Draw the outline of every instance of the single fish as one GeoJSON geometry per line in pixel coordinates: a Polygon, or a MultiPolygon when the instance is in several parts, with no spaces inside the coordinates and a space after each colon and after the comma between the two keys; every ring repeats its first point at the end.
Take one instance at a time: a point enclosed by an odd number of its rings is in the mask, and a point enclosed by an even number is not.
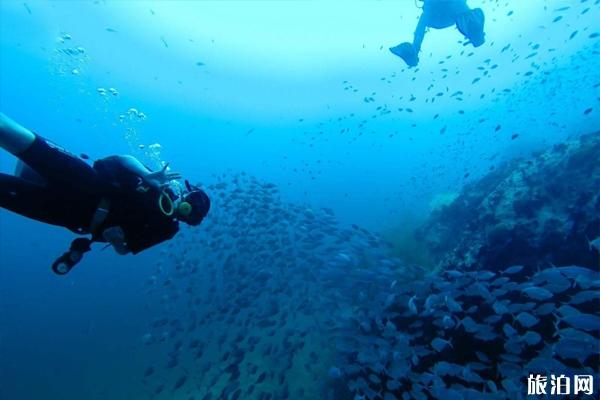
{"type": "Polygon", "coordinates": [[[445,303],[450,312],[461,312],[463,311],[462,306],[451,297],[447,296],[445,296],[445,303]]]}
{"type": "Polygon", "coordinates": [[[566,304],[561,305],[557,310],[560,315],[564,317],[573,315],[577,315],[581,312],[576,308],[566,304]]]}
{"type": "Polygon", "coordinates": [[[342,377],[342,371],[337,367],[333,366],[329,369],[328,373],[329,377],[333,379],[338,379],[342,377]]]}
{"type": "Polygon", "coordinates": [[[496,340],[498,338],[498,334],[494,332],[492,328],[486,325],[484,325],[475,335],[474,337],[480,340],[487,342],[496,340]]]}
{"type": "Polygon", "coordinates": [[[442,351],[448,347],[452,348],[453,347],[451,341],[452,340],[445,340],[440,338],[436,338],[432,340],[431,345],[434,350],[438,352],[442,351]]]}
{"type": "Polygon", "coordinates": [[[501,273],[510,275],[517,274],[523,270],[523,266],[521,265],[513,265],[512,267],[508,267],[501,273]]]}
{"type": "Polygon", "coordinates": [[[577,329],[588,331],[595,331],[600,330],[600,317],[590,314],[582,313],[566,316],[558,319],[577,329]]]}
{"type": "Polygon", "coordinates": [[[523,293],[525,294],[532,299],[542,301],[547,300],[553,297],[553,293],[548,290],[544,288],[535,286],[531,286],[524,289],[523,288],[523,293]]]}
{"type": "Polygon", "coordinates": [[[535,314],[539,316],[543,316],[551,314],[555,309],[556,307],[554,303],[544,303],[537,307],[534,311],[535,314]]]}
{"type": "Polygon", "coordinates": [[[522,375],[523,371],[522,366],[513,363],[507,362],[503,362],[498,366],[498,370],[500,374],[500,375],[506,378],[520,378],[522,375]]]}
{"type": "Polygon", "coordinates": [[[486,363],[491,363],[491,361],[488,356],[484,353],[479,351],[476,351],[475,354],[476,356],[481,362],[486,363]]]}
{"type": "Polygon", "coordinates": [[[534,346],[538,344],[542,340],[541,335],[534,331],[527,331],[525,334],[520,337],[520,340],[524,342],[528,345],[530,346],[534,346]]]}
{"type": "Polygon", "coordinates": [[[460,365],[444,361],[436,362],[432,369],[433,373],[438,376],[442,377],[447,376],[455,376],[460,373],[461,367],[460,365]]]}
{"type": "Polygon", "coordinates": [[[588,302],[600,298],[600,291],[594,290],[585,290],[587,291],[582,291],[577,293],[570,298],[569,303],[572,304],[576,305],[588,302]]]}
{"type": "Polygon", "coordinates": [[[488,280],[494,277],[495,275],[495,273],[490,271],[484,270],[477,272],[476,279],[483,280],[488,280]]]}
{"type": "Polygon", "coordinates": [[[506,323],[506,324],[503,325],[503,331],[506,336],[509,337],[515,336],[517,333],[517,331],[510,325],[506,323]]]}
{"type": "Polygon", "coordinates": [[[507,299],[502,301],[496,301],[492,306],[493,309],[495,313],[500,315],[508,313],[509,311],[506,305],[508,303],[507,299]]]}
{"type": "Polygon", "coordinates": [[[595,250],[598,252],[600,252],[600,236],[598,236],[598,237],[590,241],[588,238],[588,246],[590,251],[595,250]]]}
{"type": "Polygon", "coordinates": [[[590,356],[597,353],[597,344],[591,343],[589,342],[571,338],[561,338],[553,347],[554,353],[564,359],[573,359],[582,363],[590,356]]]}
{"type": "Polygon", "coordinates": [[[444,329],[451,329],[455,326],[455,322],[451,316],[445,315],[442,319],[441,324],[444,329]]]}
{"type": "Polygon", "coordinates": [[[477,373],[473,371],[469,368],[462,368],[461,377],[464,381],[472,383],[483,383],[485,382],[477,373]]]}
{"type": "Polygon", "coordinates": [[[518,337],[519,336],[514,336],[505,342],[503,346],[505,350],[509,353],[516,354],[521,354],[523,349],[523,347],[521,342],[518,337]]]}
{"type": "Polygon", "coordinates": [[[529,328],[539,323],[539,319],[531,314],[530,314],[526,312],[522,312],[517,315],[515,319],[525,328],[529,328]]]}
{"type": "Polygon", "coordinates": [[[168,44],[163,36],[160,37],[160,38],[164,46],[167,48],[169,47],[168,44]]]}
{"type": "Polygon", "coordinates": [[[408,303],[408,307],[410,311],[414,314],[418,314],[418,312],[417,307],[415,302],[416,298],[416,295],[414,295],[409,299],[408,303]]]}

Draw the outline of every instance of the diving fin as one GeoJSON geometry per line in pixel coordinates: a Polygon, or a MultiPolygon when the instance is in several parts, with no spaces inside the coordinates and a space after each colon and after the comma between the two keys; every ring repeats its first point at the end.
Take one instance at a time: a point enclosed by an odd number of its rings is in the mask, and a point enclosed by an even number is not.
{"type": "Polygon", "coordinates": [[[405,42],[389,49],[393,54],[403,59],[409,67],[414,67],[418,65],[419,60],[418,55],[414,47],[411,43],[405,42]]]}

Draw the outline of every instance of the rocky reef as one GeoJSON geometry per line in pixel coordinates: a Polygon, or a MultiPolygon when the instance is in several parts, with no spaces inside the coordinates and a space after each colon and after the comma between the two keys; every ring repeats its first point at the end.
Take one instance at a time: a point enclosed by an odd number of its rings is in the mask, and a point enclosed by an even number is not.
{"type": "Polygon", "coordinates": [[[531,158],[515,160],[505,164],[478,181],[466,186],[452,203],[434,212],[427,222],[417,232],[417,237],[424,242],[433,257],[440,267],[477,269],[481,266],[497,270],[518,264],[534,269],[546,265],[568,265],[573,264],[596,269],[600,264],[598,252],[589,243],[600,235],[600,131],[561,143],[542,153],[534,154],[531,158]]]}
{"type": "MultiPolygon", "coordinates": [[[[531,374],[598,377],[599,359],[597,346],[600,329],[599,259],[600,196],[600,136],[599,132],[570,140],[529,158],[511,161],[464,188],[455,200],[435,211],[415,235],[426,246],[440,270],[409,282],[399,278],[387,288],[381,284],[377,290],[382,296],[353,304],[354,313],[347,318],[346,326],[336,343],[341,374],[331,399],[525,399],[524,379],[531,374]]],[[[586,394],[577,398],[589,398],[599,390],[596,383],[586,394]]],[[[354,293],[367,292],[368,286],[356,286],[354,293]]]]}

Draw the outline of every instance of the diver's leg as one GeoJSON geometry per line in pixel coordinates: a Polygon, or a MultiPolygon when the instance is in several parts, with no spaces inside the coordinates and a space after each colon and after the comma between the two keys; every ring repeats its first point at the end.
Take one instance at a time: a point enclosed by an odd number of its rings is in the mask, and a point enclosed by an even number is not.
{"type": "Polygon", "coordinates": [[[0,118],[0,144],[30,167],[49,183],[77,189],[89,193],[94,193],[98,191],[98,177],[96,172],[91,166],[75,155],[46,139],[26,129],[2,114],[0,118]]]}
{"type": "MultiPolygon", "coordinates": [[[[68,196],[64,197],[48,188],[11,175],[0,174],[0,207],[24,216],[45,223],[65,227],[73,230],[77,225],[72,222],[74,211],[77,206],[77,200],[67,204],[68,196]]],[[[65,274],[77,264],[82,258],[84,253],[90,251],[92,240],[85,238],[76,238],[71,244],[70,249],[55,261],[52,265],[53,271],[58,274],[65,274]]]]}
{"type": "Polygon", "coordinates": [[[422,43],[424,38],[427,25],[427,17],[424,11],[420,18],[414,33],[413,43],[413,47],[417,55],[420,51],[422,43]]]}
{"type": "Polygon", "coordinates": [[[15,156],[29,148],[34,141],[35,137],[34,133],[15,122],[2,113],[0,113],[0,146],[15,156]]]}
{"type": "Polygon", "coordinates": [[[389,49],[391,52],[404,60],[408,66],[412,67],[417,66],[419,61],[418,54],[425,34],[425,30],[427,26],[427,18],[423,12],[418,23],[414,35],[413,43],[405,42],[389,49]]]}
{"type": "Polygon", "coordinates": [[[485,43],[485,31],[484,33],[485,16],[483,12],[480,8],[474,8],[462,13],[458,14],[456,18],[456,25],[458,29],[474,47],[479,47],[485,43]]]}
{"type": "Polygon", "coordinates": [[[0,207],[21,215],[41,222],[66,228],[76,233],[81,234],[87,232],[99,200],[97,196],[84,193],[77,189],[73,190],[65,187],[58,187],[54,185],[42,185],[11,175],[0,173],[0,207]]]}
{"type": "Polygon", "coordinates": [[[102,184],[100,184],[98,175],[95,169],[80,158],[61,147],[46,139],[36,134],[34,141],[26,150],[18,154],[19,159],[29,166],[50,184],[57,185],[78,192],[89,194],[96,194],[105,189],[102,184]]]}
{"type": "Polygon", "coordinates": [[[0,207],[32,219],[45,223],[62,226],[60,215],[57,215],[56,209],[57,200],[53,194],[45,187],[11,175],[4,174],[0,174],[0,207]]]}

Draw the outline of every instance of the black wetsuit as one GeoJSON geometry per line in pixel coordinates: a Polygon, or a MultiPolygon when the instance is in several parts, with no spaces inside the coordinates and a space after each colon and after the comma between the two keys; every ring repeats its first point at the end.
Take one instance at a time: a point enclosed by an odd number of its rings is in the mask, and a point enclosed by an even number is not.
{"type": "MultiPolygon", "coordinates": [[[[179,229],[177,220],[164,214],[158,204],[161,193],[158,189],[148,186],[140,186],[141,178],[121,163],[118,157],[109,157],[95,162],[93,167],[78,157],[38,135],[29,148],[17,156],[42,179],[30,179],[24,174],[20,177],[0,173],[0,207],[42,222],[65,227],[79,234],[91,234],[93,241],[103,242],[102,233],[104,229],[119,226],[124,231],[127,248],[134,254],[173,237],[179,229]],[[97,209],[101,203],[108,204],[108,213],[97,226],[93,226],[97,209]]],[[[169,196],[175,200],[175,195],[169,191],[169,196]]]]}

